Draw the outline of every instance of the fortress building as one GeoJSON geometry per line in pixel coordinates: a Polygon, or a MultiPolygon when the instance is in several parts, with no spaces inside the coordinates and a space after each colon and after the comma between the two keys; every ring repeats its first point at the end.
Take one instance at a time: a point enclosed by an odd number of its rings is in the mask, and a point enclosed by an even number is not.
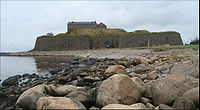
{"type": "Polygon", "coordinates": [[[101,28],[107,28],[107,26],[101,22],[102,23],[97,24],[96,21],[88,22],[75,22],[71,21],[73,22],[68,22],[68,26],[67,24],[68,30],[66,31],[71,32],[76,29],[85,28],[90,28],[94,29],[101,28]]]}
{"type": "Polygon", "coordinates": [[[72,37],[66,35],[69,34],[74,30],[82,28],[96,29],[96,30],[100,29],[104,29],[104,31],[109,31],[113,29],[107,29],[106,25],[102,23],[97,24],[96,21],[92,22],[75,22],[71,21],[73,22],[68,22],[68,33],[64,34],[60,34],[64,36],[54,36],[51,34],[42,37],[42,36],[37,38],[34,50],[39,51],[47,51],[76,50],[82,50],[102,48],[108,48],[106,47],[113,48],[122,48],[137,47],[158,46],[159,46],[182,45],[184,45],[183,44],[180,33],[174,31],[170,32],[171,31],[165,32],[144,33],[136,34],[130,34],[126,33],[121,35],[117,35],[117,34],[111,36],[107,36],[104,34],[100,35],[102,36],[92,35],[94,36],[83,35],[72,37]],[[86,36],[88,37],[83,37],[86,36]]]}

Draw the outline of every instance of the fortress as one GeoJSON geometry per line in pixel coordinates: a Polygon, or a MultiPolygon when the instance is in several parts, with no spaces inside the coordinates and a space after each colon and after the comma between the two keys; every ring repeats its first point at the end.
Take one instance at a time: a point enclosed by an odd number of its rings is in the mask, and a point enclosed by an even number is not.
{"type": "Polygon", "coordinates": [[[84,50],[98,48],[116,48],[137,47],[155,46],[172,45],[183,45],[182,39],[181,38],[180,33],[176,32],[168,32],[150,33],[130,34],[119,35],[109,36],[104,36],[104,33],[100,36],[96,36],[82,35],[74,37],[69,37],[67,33],[73,33],[75,30],[80,29],[87,29],[108,30],[106,25],[102,23],[98,24],[97,25],[96,21],[92,22],[75,22],[71,21],[73,22],[68,22],[68,29],[67,27],[68,32],[58,37],[59,36],[46,36],[38,37],[35,44],[34,50],[39,51],[52,51],[73,50],[84,50]]]}

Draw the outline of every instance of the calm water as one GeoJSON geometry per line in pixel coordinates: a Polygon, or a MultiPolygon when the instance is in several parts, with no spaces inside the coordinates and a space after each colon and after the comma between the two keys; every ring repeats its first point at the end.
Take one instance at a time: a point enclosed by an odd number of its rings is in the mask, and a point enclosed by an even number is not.
{"type": "Polygon", "coordinates": [[[0,56],[1,65],[0,66],[0,79],[2,80],[1,82],[5,79],[11,76],[20,74],[21,75],[25,73],[29,73],[30,74],[35,73],[41,75],[49,74],[48,73],[49,71],[61,68],[61,69],[65,67],[69,64],[69,62],[73,60],[73,58],[68,57],[64,57],[46,56],[28,57],[9,56],[0,56]]]}

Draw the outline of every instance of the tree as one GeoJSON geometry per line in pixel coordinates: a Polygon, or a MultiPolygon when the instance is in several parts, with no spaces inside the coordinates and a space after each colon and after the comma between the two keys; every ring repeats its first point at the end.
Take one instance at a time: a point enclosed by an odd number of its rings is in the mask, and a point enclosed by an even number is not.
{"type": "Polygon", "coordinates": [[[189,45],[199,45],[199,38],[197,37],[195,37],[190,43],[189,45]]]}

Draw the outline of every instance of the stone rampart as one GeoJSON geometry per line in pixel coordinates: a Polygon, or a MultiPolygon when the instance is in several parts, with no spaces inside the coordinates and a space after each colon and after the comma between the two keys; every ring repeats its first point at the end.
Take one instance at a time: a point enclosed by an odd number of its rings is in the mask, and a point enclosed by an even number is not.
{"type": "Polygon", "coordinates": [[[111,48],[117,48],[136,47],[154,46],[169,45],[183,45],[183,43],[180,35],[181,34],[173,32],[175,33],[160,33],[142,34],[138,34],[130,36],[112,37],[39,37],[37,38],[34,50],[39,51],[51,51],[70,50],[83,50],[97,48],[105,48],[108,46],[111,48]]]}

